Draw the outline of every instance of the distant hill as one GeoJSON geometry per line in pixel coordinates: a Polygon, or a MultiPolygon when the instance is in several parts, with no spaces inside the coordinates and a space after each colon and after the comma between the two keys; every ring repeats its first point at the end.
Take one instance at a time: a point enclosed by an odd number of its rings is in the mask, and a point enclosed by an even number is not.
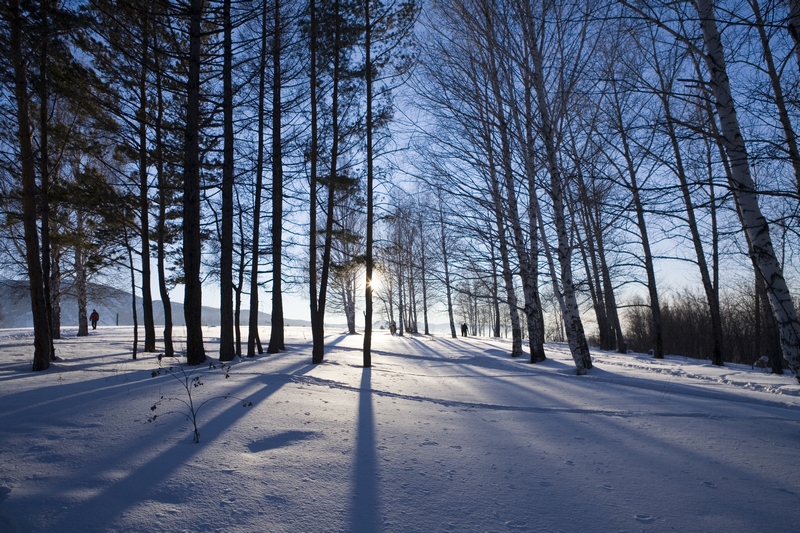
{"type": "MultiPolygon", "coordinates": [[[[87,288],[88,297],[87,316],[95,308],[100,315],[100,325],[133,325],[131,294],[109,286],[90,283],[87,288]]],[[[33,324],[28,283],[23,281],[0,280],[0,328],[32,327],[33,324]]],[[[78,325],[78,305],[76,297],[65,286],[61,301],[61,326],[69,327],[78,325]]],[[[218,308],[202,306],[202,324],[217,327],[220,323],[220,312],[218,308]]],[[[171,303],[173,323],[176,327],[185,325],[183,305],[179,303],[171,303]]],[[[153,302],[154,320],[157,325],[164,324],[164,308],[161,300],[153,302]]],[[[266,325],[270,324],[271,314],[259,312],[259,324],[266,325]]],[[[137,297],[137,320],[141,326],[143,314],[141,298],[137,297]]],[[[249,310],[243,310],[241,316],[241,325],[246,326],[249,322],[249,310]]],[[[307,321],[287,320],[289,325],[308,325],[307,321]]]]}

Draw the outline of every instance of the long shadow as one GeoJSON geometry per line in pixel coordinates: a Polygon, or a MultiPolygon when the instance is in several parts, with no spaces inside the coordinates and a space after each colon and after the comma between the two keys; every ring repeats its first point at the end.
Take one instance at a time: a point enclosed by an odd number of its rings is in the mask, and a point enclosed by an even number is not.
{"type": "Polygon", "coordinates": [[[380,500],[378,480],[375,425],[372,401],[371,378],[371,368],[363,369],[359,393],[358,422],[357,426],[355,468],[350,507],[350,524],[347,531],[356,532],[375,532],[380,531],[380,513],[379,504],[380,500]]]}
{"type": "Polygon", "coordinates": [[[350,336],[345,333],[341,333],[336,335],[333,339],[329,340],[328,339],[329,336],[326,336],[324,350],[325,355],[328,355],[331,351],[335,350],[348,349],[352,349],[349,347],[339,347],[338,345],[350,336]]]}
{"type": "MultiPolygon", "coordinates": [[[[250,413],[249,409],[244,411],[239,402],[232,402],[207,419],[201,415],[201,441],[198,445],[189,441],[190,430],[179,440],[157,455],[145,459],[132,469],[127,477],[106,485],[94,495],[68,508],[54,521],[52,530],[64,531],[75,530],[75,525],[80,524],[84,516],[91,515],[92,526],[98,530],[107,530],[132,505],[149,498],[163,497],[163,491],[157,487],[180,468],[186,466],[214,440],[223,434],[225,430],[250,413]],[[145,486],[152,488],[133,501],[129,495],[136,492],[145,486]]],[[[293,376],[301,376],[315,367],[307,363],[295,363],[278,375],[268,374],[246,381],[230,391],[233,396],[243,395],[256,406],[263,403],[287,384],[293,382],[293,376]]],[[[84,479],[101,479],[104,472],[113,467],[113,461],[107,456],[94,462],[80,474],[84,479]]],[[[298,433],[277,437],[275,441],[255,443],[256,451],[279,444],[288,445],[304,438],[315,438],[311,435],[298,433]]],[[[141,443],[130,442],[127,450],[114,449],[113,455],[142,456],[141,443]]],[[[174,494],[175,501],[183,501],[192,495],[174,494]]],[[[71,482],[65,479],[63,487],[68,487],[71,482]]],[[[166,428],[175,423],[168,422],[166,428]]],[[[166,375],[161,379],[171,379],[166,375]]]]}

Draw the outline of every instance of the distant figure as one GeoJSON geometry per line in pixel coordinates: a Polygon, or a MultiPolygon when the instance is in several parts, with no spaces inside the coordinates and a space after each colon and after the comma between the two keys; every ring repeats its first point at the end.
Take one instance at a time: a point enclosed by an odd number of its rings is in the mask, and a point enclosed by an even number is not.
{"type": "Polygon", "coordinates": [[[752,366],[752,368],[765,368],[765,369],[769,367],[769,357],[767,356],[762,356],[754,362],[752,366]]]}
{"type": "Polygon", "coordinates": [[[99,313],[94,308],[89,318],[92,324],[92,329],[95,330],[99,321],[99,313]]]}
{"type": "Polygon", "coordinates": [[[391,321],[389,327],[391,335],[395,335],[397,330],[397,327],[395,322],[393,321],[391,321]]]}
{"type": "Polygon", "coordinates": [[[468,327],[466,323],[462,323],[461,328],[461,330],[462,336],[466,337],[468,334],[468,327]]]}

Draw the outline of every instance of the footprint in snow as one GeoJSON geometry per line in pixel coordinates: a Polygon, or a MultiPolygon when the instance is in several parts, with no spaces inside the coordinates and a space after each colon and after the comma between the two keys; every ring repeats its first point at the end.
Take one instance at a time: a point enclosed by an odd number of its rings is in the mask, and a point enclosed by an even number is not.
{"type": "Polygon", "coordinates": [[[650,524],[654,522],[655,522],[655,518],[648,515],[635,515],[634,517],[636,521],[646,524],[650,524]]]}
{"type": "Polygon", "coordinates": [[[715,483],[708,481],[701,483],[705,486],[709,488],[713,488],[716,489],[717,487],[715,483]]]}

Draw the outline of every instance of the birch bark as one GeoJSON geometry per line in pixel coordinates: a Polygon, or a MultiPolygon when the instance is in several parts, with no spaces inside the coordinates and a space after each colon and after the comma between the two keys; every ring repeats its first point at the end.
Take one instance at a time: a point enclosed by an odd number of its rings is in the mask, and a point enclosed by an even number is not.
{"type": "Polygon", "coordinates": [[[779,326],[783,356],[791,370],[800,382],[800,323],[779,262],[773,248],[768,224],[761,212],[754,184],[750,172],[747,149],[740,128],[728,78],[723,47],[716,22],[712,0],[694,0],[706,51],[704,57],[710,76],[710,86],[716,102],[716,107],[719,118],[723,144],[730,163],[729,181],[739,215],[748,239],[750,253],[766,286],[770,304],[779,326]]]}
{"type": "Polygon", "coordinates": [[[562,309],[569,346],[578,374],[582,375],[593,366],[580,315],[571,269],[571,246],[569,240],[569,231],[565,214],[563,180],[557,157],[555,131],[548,107],[543,70],[543,58],[535,35],[528,39],[533,66],[532,77],[532,85],[535,93],[540,115],[540,134],[545,147],[546,165],[550,180],[550,196],[552,200],[558,246],[556,250],[560,268],[561,293],[563,300],[562,309]]]}

